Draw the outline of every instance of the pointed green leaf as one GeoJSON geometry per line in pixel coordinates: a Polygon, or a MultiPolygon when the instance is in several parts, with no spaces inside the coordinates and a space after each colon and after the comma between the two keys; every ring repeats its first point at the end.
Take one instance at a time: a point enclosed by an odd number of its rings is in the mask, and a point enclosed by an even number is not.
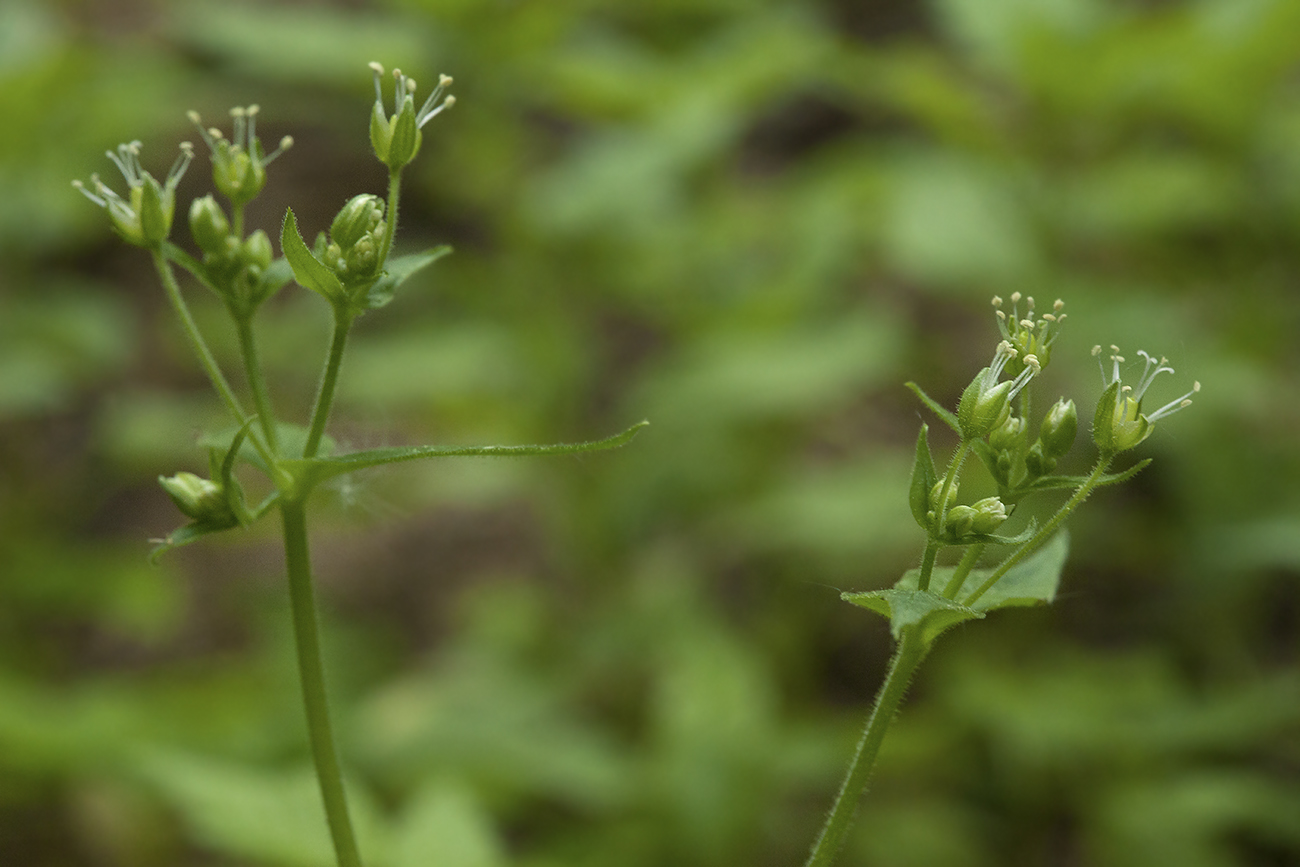
{"type": "Polygon", "coordinates": [[[495,457],[546,456],[573,454],[611,449],[624,445],[650,422],[641,421],[620,433],[602,440],[568,444],[495,446],[421,446],[380,448],[337,456],[282,461],[280,466],[294,477],[300,490],[304,493],[323,481],[352,472],[381,465],[437,457],[461,457],[472,456],[495,457]]]}
{"type": "Polygon", "coordinates": [[[453,250],[449,245],[442,245],[422,252],[399,257],[390,260],[386,266],[384,275],[370,287],[366,294],[365,305],[368,309],[380,308],[390,302],[397,287],[417,272],[453,250]]]}
{"type": "Polygon", "coordinates": [[[161,556],[169,551],[189,544],[207,535],[227,531],[235,528],[239,524],[229,525],[209,525],[197,522],[193,522],[176,529],[165,538],[151,540],[153,546],[150,551],[149,556],[150,563],[156,564],[161,556]]]}
{"type": "Polygon", "coordinates": [[[281,244],[284,256],[292,270],[295,280],[302,286],[320,294],[332,302],[343,297],[344,290],[339,279],[331,269],[317,259],[307,247],[301,236],[293,210],[288,208],[282,225],[281,244]]]}
{"type": "MultiPolygon", "coordinates": [[[[1018,493],[1023,492],[1040,491],[1058,489],[1077,489],[1085,483],[1088,477],[1081,475],[1064,476],[1054,475],[1043,477],[1030,484],[1023,487],[1018,493]]],[[[1098,480],[1096,487],[1118,484],[1131,479],[1148,466],[1152,461],[1151,457],[1140,461],[1132,467],[1119,473],[1105,474],[1098,480]]]]}
{"type": "Polygon", "coordinates": [[[844,600],[887,617],[890,621],[891,633],[896,640],[900,640],[903,629],[911,627],[919,628],[923,644],[928,646],[944,631],[955,624],[973,619],[981,619],[985,616],[981,611],[970,608],[931,592],[896,588],[884,590],[841,594],[844,600]]]}
{"type": "Polygon", "coordinates": [[[909,491],[909,505],[916,521],[920,527],[928,532],[929,524],[927,517],[929,510],[929,495],[937,481],[937,475],[928,445],[928,425],[922,424],[918,435],[909,491]]]}
{"type": "Polygon", "coordinates": [[[904,385],[916,394],[921,401],[958,435],[962,437],[962,431],[956,415],[931,398],[914,382],[908,382],[904,385]]]}

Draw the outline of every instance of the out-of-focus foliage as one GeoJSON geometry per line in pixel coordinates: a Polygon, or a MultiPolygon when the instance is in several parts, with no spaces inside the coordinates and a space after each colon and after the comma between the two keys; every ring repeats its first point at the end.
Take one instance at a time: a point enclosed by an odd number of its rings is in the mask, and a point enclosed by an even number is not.
{"type": "MultiPolygon", "coordinates": [[[[921,552],[905,495],[919,408],[900,382],[912,378],[950,405],[993,349],[992,294],[1066,298],[1069,318],[1050,373],[1086,416],[1101,387],[1087,352],[1094,343],[1150,349],[1205,386],[1195,405],[1140,447],[1155,463],[1126,487],[1101,491],[1072,524],[1075,547],[1056,605],[967,624],[936,653],[893,733],[843,863],[947,867],[1017,864],[1267,866],[1300,860],[1300,685],[1296,677],[1300,555],[1300,401],[1300,5],[1290,0],[938,0],[928,3],[552,0],[536,3],[393,0],[334,4],[6,2],[0,5],[0,614],[0,863],[34,867],[327,866],[330,851],[310,781],[277,544],[263,530],[192,547],[149,567],[147,541],[178,522],[154,477],[204,465],[196,437],[220,415],[174,329],[145,257],[115,241],[68,180],[108,168],[103,150],[140,137],[149,169],[187,135],[185,113],[259,102],[262,138],[296,137],[248,220],[273,230],[290,203],[310,237],[351,194],[384,189],[366,139],[371,59],[400,67],[427,88],[441,71],[455,76],[458,105],[428,128],[404,198],[400,248],[457,247],[391,307],[365,317],[344,370],[336,437],[352,446],[590,439],[651,418],[632,447],[578,461],[458,462],[362,478],[320,494],[315,540],[334,700],[364,849],[377,867],[797,864],[827,806],[889,649],[886,624],[838,600],[839,591],[888,587],[921,552]]],[[[278,404],[304,417],[329,324],[321,301],[297,289],[276,300],[260,330],[278,404]]],[[[191,294],[227,363],[236,356],[215,301],[191,294]]],[[[180,201],[210,189],[204,170],[190,170],[180,201]]]]}

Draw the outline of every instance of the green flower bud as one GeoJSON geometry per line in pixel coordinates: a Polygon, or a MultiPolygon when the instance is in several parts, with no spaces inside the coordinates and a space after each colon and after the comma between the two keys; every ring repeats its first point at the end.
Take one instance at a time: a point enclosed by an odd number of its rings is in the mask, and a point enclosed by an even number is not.
{"type": "Polygon", "coordinates": [[[1009,416],[1003,423],[989,434],[989,445],[998,452],[1014,451],[1024,439],[1025,433],[1027,427],[1023,418],[1009,416]]]}
{"type": "Polygon", "coordinates": [[[159,477],[160,484],[183,514],[197,522],[210,526],[233,526],[238,523],[222,489],[217,483],[188,472],[181,472],[171,477],[159,477]]]}
{"type": "Polygon", "coordinates": [[[970,531],[977,534],[988,534],[997,530],[1008,517],[1005,505],[998,497],[988,497],[975,502],[971,507],[975,514],[971,522],[970,531]]]}
{"type": "Polygon", "coordinates": [[[975,510],[970,506],[962,504],[954,506],[946,512],[945,521],[946,536],[951,539],[957,539],[970,534],[977,514],[975,510]]]}
{"type": "Polygon", "coordinates": [[[359,194],[350,199],[337,214],[330,226],[330,239],[341,248],[345,250],[351,248],[365,237],[373,232],[375,228],[383,225],[384,203],[379,197],[371,194],[359,194]]]}
{"type": "Polygon", "coordinates": [[[1055,459],[1066,454],[1072,446],[1077,434],[1078,422],[1077,411],[1073,401],[1060,398],[1047,412],[1040,427],[1039,440],[1042,453],[1046,458],[1055,459]]]}
{"type": "Polygon", "coordinates": [[[216,256],[228,252],[228,241],[230,237],[230,224],[223,210],[210,194],[192,201],[189,213],[189,223],[192,235],[198,247],[206,253],[216,256]]]}
{"type": "Polygon", "coordinates": [[[273,249],[269,238],[263,230],[258,229],[246,238],[241,246],[240,257],[244,264],[251,269],[256,268],[259,274],[269,266],[273,258],[273,249]]]}
{"type": "Polygon", "coordinates": [[[140,141],[119,145],[116,153],[106,152],[127,181],[127,198],[120,197],[95,175],[91,176],[92,193],[80,180],[72,184],[97,205],[106,209],[113,229],[128,243],[152,249],[157,249],[170,233],[175,207],[175,190],[194,153],[188,142],[181,144],[181,153],[173,164],[164,183],[160,185],[155,178],[141,167],[139,160],[140,141]]]}
{"type": "Polygon", "coordinates": [[[266,184],[266,166],[294,144],[290,136],[282,138],[279,147],[269,155],[264,154],[262,145],[255,131],[255,120],[260,108],[254,105],[246,107],[234,107],[230,113],[233,119],[233,140],[227,140],[218,128],[204,128],[198,112],[190,111],[187,116],[196,126],[211,152],[214,186],[236,206],[241,206],[256,197],[266,184]]]}
{"type": "Polygon", "coordinates": [[[1039,477],[1049,474],[1055,469],[1057,462],[1054,458],[1047,456],[1044,452],[1042,440],[1035,442],[1028,450],[1025,456],[1025,466],[1031,477],[1039,477]]]}
{"type": "Polygon", "coordinates": [[[443,74],[434,90],[417,112],[413,98],[417,83],[394,68],[393,73],[396,83],[393,116],[388,116],[383,104],[382,84],[383,68],[379,63],[370,63],[373,72],[376,96],[370,119],[370,136],[375,156],[393,171],[399,170],[414,158],[422,142],[421,128],[432,118],[455,103],[455,96],[442,97],[453,79],[443,74]]]}
{"type": "MultiPolygon", "coordinates": [[[[929,494],[928,500],[930,509],[936,511],[939,507],[939,499],[941,495],[944,482],[941,478],[932,488],[929,494]]],[[[958,484],[954,482],[948,491],[947,502],[947,507],[952,507],[956,501],[958,494],[958,484]]]]}

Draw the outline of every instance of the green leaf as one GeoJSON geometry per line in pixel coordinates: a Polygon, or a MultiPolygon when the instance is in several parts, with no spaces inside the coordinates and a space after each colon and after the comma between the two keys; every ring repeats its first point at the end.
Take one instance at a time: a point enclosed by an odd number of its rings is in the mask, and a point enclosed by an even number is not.
{"type": "Polygon", "coordinates": [[[956,415],[931,398],[914,382],[908,382],[904,385],[916,394],[920,400],[959,436],[963,436],[961,428],[956,415]]]}
{"type": "Polygon", "coordinates": [[[371,467],[426,458],[479,456],[491,457],[547,456],[582,453],[610,449],[624,445],[650,422],[641,421],[620,433],[602,440],[567,444],[496,446],[418,446],[381,448],[332,457],[321,457],[283,461],[280,466],[294,477],[302,493],[309,491],[316,485],[331,478],[371,467]]]}
{"type": "Polygon", "coordinates": [[[374,310],[391,302],[395,289],[417,272],[443,256],[453,251],[449,244],[440,246],[418,253],[391,259],[385,267],[385,274],[370,287],[365,296],[365,307],[374,310]]]}
{"type": "Polygon", "coordinates": [[[156,564],[162,555],[172,550],[189,544],[207,535],[226,531],[236,528],[239,524],[229,524],[213,525],[193,522],[176,529],[163,539],[157,539],[151,540],[153,544],[149,554],[150,563],[156,564]]]}
{"type": "Polygon", "coordinates": [[[928,445],[928,425],[922,424],[918,435],[909,491],[909,504],[915,520],[923,530],[929,531],[929,523],[927,517],[929,510],[929,495],[937,481],[937,475],[928,445]]]}
{"type": "Polygon", "coordinates": [[[918,628],[924,645],[929,646],[945,630],[958,623],[973,619],[981,619],[985,616],[982,611],[970,608],[931,592],[897,587],[879,591],[842,593],[841,598],[853,604],[881,614],[890,620],[891,633],[896,640],[900,640],[903,629],[911,627],[918,628]]]}
{"type": "Polygon", "coordinates": [[[292,208],[287,208],[282,226],[281,245],[283,254],[293,272],[295,280],[304,287],[320,294],[332,303],[344,296],[343,287],[339,279],[333,271],[317,259],[308,248],[300,233],[292,208]]]}
{"type": "MultiPolygon", "coordinates": [[[[983,612],[1009,607],[1025,607],[1051,603],[1055,598],[1063,568],[1068,555],[1069,544],[1067,531],[1061,530],[1034,553],[1008,570],[1006,574],[972,605],[972,609],[983,612]]],[[[960,599],[968,596],[984,584],[996,568],[973,569],[955,597],[960,599]]],[[[911,568],[895,586],[896,590],[916,590],[919,580],[919,570],[911,568]]],[[[937,567],[932,574],[932,586],[945,587],[955,571],[955,567],[937,567]]]]}

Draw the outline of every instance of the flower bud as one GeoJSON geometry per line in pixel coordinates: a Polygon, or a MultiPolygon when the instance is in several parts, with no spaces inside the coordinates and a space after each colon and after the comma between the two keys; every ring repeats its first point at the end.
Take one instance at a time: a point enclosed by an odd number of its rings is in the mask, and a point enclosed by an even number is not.
{"type": "MultiPolygon", "coordinates": [[[[929,505],[932,510],[937,510],[939,507],[939,499],[941,495],[944,481],[940,479],[932,488],[929,495],[929,505]]],[[[947,505],[950,509],[956,501],[958,494],[958,486],[955,482],[948,491],[947,505]]]]}
{"type": "Polygon", "coordinates": [[[1008,517],[1005,505],[998,497],[988,497],[975,502],[971,507],[974,513],[969,531],[979,534],[988,534],[997,530],[1008,517]]]}
{"type": "Polygon", "coordinates": [[[1072,446],[1076,437],[1078,425],[1077,411],[1074,402],[1062,398],[1057,401],[1046,414],[1040,428],[1039,438],[1042,448],[1042,454],[1049,459],[1059,458],[1067,453],[1072,446]]]}
{"type": "Polygon", "coordinates": [[[217,483],[188,472],[181,472],[171,477],[159,477],[160,484],[183,514],[200,523],[213,526],[234,526],[237,522],[223,491],[217,483]]]}
{"type": "Polygon", "coordinates": [[[230,224],[223,210],[210,194],[203,197],[194,199],[189,209],[189,223],[192,236],[200,249],[208,254],[219,255],[227,251],[227,240],[230,236],[230,224]]]}
{"type": "Polygon", "coordinates": [[[331,224],[330,231],[330,239],[344,251],[355,245],[382,223],[384,210],[383,200],[373,194],[359,194],[350,199],[337,214],[331,224]]]}
{"type": "Polygon", "coordinates": [[[1013,416],[1009,416],[1003,423],[989,434],[989,443],[992,448],[1000,452],[1015,450],[1023,439],[1026,429],[1025,419],[1013,416]]]}
{"type": "Polygon", "coordinates": [[[273,250],[268,237],[263,230],[257,229],[241,244],[240,257],[245,265],[263,271],[269,266],[273,258],[273,250]]]}

